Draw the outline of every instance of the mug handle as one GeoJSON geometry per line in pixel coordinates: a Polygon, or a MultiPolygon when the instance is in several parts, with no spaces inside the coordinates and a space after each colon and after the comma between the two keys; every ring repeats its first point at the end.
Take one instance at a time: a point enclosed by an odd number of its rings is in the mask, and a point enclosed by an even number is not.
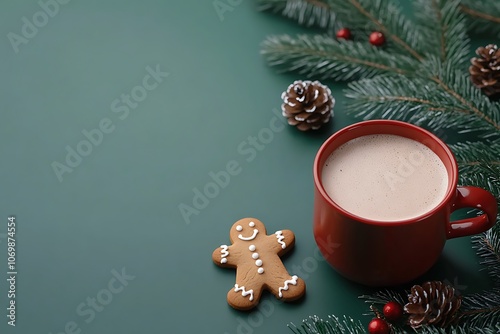
{"type": "Polygon", "coordinates": [[[452,212],[461,208],[476,208],[482,210],[484,213],[480,216],[453,221],[449,223],[447,234],[447,239],[472,235],[484,232],[491,228],[496,222],[498,206],[495,198],[492,194],[485,190],[477,187],[467,186],[459,186],[457,189],[457,196],[451,208],[452,212]]]}

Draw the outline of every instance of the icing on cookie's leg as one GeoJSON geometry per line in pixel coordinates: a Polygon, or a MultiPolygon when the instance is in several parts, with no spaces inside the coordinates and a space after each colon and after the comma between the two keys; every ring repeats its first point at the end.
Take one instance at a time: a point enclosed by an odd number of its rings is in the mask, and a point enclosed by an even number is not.
{"type": "Polygon", "coordinates": [[[292,301],[300,298],[304,295],[305,291],[305,283],[302,279],[295,275],[291,276],[288,275],[284,276],[280,275],[280,279],[274,280],[275,284],[269,287],[271,292],[279,299],[286,301],[292,301]]]}
{"type": "Polygon", "coordinates": [[[278,289],[278,295],[281,299],[283,296],[283,291],[288,291],[289,289],[289,285],[297,285],[298,276],[294,275],[291,279],[287,280],[285,280],[282,287],[280,286],[278,289]]]}
{"type": "Polygon", "coordinates": [[[259,302],[262,291],[263,286],[249,285],[243,285],[236,283],[232,289],[228,292],[227,296],[227,300],[230,305],[235,308],[241,310],[248,310],[256,306],[259,302]]]}
{"type": "Polygon", "coordinates": [[[253,293],[253,289],[245,290],[245,288],[246,287],[242,286],[240,288],[238,284],[235,284],[234,291],[237,292],[241,291],[241,295],[244,297],[249,296],[249,301],[253,301],[254,297],[253,293]]]}

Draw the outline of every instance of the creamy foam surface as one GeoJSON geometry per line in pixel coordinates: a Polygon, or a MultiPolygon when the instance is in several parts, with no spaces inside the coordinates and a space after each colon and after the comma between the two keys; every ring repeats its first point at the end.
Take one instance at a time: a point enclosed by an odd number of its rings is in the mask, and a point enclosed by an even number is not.
{"type": "Polygon", "coordinates": [[[444,199],[448,185],[448,176],[446,168],[440,159],[431,149],[416,141],[397,135],[376,134],[359,137],[347,142],[335,150],[328,158],[322,170],[322,182],[325,190],[333,201],[348,212],[364,218],[379,221],[398,221],[417,217],[426,213],[433,209],[444,199]]]}

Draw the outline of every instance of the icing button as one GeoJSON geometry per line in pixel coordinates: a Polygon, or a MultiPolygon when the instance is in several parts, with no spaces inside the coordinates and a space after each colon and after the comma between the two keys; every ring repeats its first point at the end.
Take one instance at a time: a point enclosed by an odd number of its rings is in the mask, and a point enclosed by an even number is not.
{"type": "Polygon", "coordinates": [[[250,245],[249,248],[249,250],[253,252],[254,251],[256,250],[256,246],[254,245],[250,245]]]}
{"type": "Polygon", "coordinates": [[[252,256],[253,259],[258,259],[259,258],[259,254],[257,253],[253,253],[252,256]]]}
{"type": "Polygon", "coordinates": [[[256,266],[260,266],[258,267],[262,266],[263,262],[262,264],[262,260],[258,259],[260,260],[256,260],[255,262],[256,266]]]}

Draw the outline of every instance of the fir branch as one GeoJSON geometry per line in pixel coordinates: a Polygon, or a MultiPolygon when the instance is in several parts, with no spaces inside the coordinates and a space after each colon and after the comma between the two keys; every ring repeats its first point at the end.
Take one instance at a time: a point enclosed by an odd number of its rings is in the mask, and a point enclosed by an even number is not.
{"type": "Polygon", "coordinates": [[[311,316],[307,319],[303,320],[301,325],[297,328],[292,322],[288,327],[296,334],[357,334],[366,333],[365,327],[360,322],[356,322],[351,318],[344,316],[342,319],[332,315],[328,316],[328,320],[323,320],[316,316],[311,316]]]}
{"type": "MultiPolygon", "coordinates": [[[[302,324],[298,327],[292,323],[288,325],[292,332],[296,334],[358,334],[367,333],[365,327],[359,322],[345,316],[341,319],[331,314],[326,321],[316,316],[311,316],[307,319],[303,320],[302,324]]],[[[481,326],[471,323],[445,328],[424,325],[421,328],[415,329],[408,327],[403,327],[393,326],[391,333],[396,334],[400,334],[412,332],[423,334],[468,334],[472,333],[477,334],[498,334],[500,331],[500,324],[494,323],[481,326]]]]}
{"type": "Polygon", "coordinates": [[[491,192],[498,200],[500,205],[500,142],[484,141],[486,142],[466,142],[455,144],[450,146],[456,157],[459,165],[460,184],[465,185],[475,185],[483,188],[491,192]]]}
{"type": "Polygon", "coordinates": [[[453,150],[457,159],[457,162],[465,166],[473,166],[487,164],[500,165],[500,142],[496,141],[495,142],[489,141],[475,142],[471,142],[467,141],[450,146],[453,150]]]}
{"type": "Polygon", "coordinates": [[[360,77],[371,77],[386,73],[409,74],[419,63],[404,56],[391,54],[374,47],[368,47],[363,43],[348,41],[338,41],[327,36],[316,36],[300,35],[295,38],[285,35],[280,36],[270,36],[264,41],[261,53],[264,55],[269,65],[276,67],[282,71],[296,71],[303,75],[316,76],[320,79],[328,79],[347,80],[360,77]]]}
{"type": "Polygon", "coordinates": [[[498,325],[500,317],[500,288],[495,288],[490,291],[485,291],[481,293],[471,295],[463,296],[460,318],[460,321],[472,325],[486,327],[494,325],[498,325]]]}
{"type": "Polygon", "coordinates": [[[459,165],[459,183],[462,185],[473,185],[487,190],[495,196],[500,205],[500,164],[499,166],[495,160],[490,163],[482,163],[471,161],[470,164],[463,164],[459,165]]]}
{"type": "Polygon", "coordinates": [[[466,75],[458,71],[452,70],[450,65],[443,65],[437,60],[432,58],[425,62],[419,72],[419,77],[410,78],[401,75],[397,76],[382,76],[350,83],[345,95],[353,100],[347,111],[354,112],[356,116],[361,116],[366,119],[375,117],[382,118],[397,119],[428,127],[432,130],[437,131],[443,128],[458,128],[463,133],[475,131],[485,138],[497,138],[500,134],[500,110],[497,104],[492,103],[473,87],[466,75]]]}
{"type": "Polygon", "coordinates": [[[422,334],[468,334],[472,333],[477,334],[498,334],[500,330],[500,325],[496,324],[497,325],[493,324],[485,327],[483,326],[464,324],[465,325],[451,327],[447,329],[431,326],[424,326],[419,329],[415,329],[414,332],[422,334]]]}
{"type": "Polygon", "coordinates": [[[384,290],[380,290],[373,294],[369,295],[362,295],[358,297],[364,300],[365,303],[372,304],[377,304],[384,305],[390,301],[395,301],[404,306],[408,301],[408,295],[411,293],[407,290],[392,290],[386,289],[384,290]]]}
{"type": "Polygon", "coordinates": [[[470,169],[460,175],[460,184],[465,185],[474,185],[485,189],[492,193],[496,197],[499,204],[500,204],[500,169],[498,165],[476,165],[474,169],[470,169]]]}
{"type": "Polygon", "coordinates": [[[495,0],[484,0],[480,1],[474,0],[461,0],[460,10],[469,17],[469,24],[468,26],[470,30],[480,33],[488,33],[500,36],[500,3],[495,0]]]}
{"type": "Polygon", "coordinates": [[[426,52],[434,55],[443,62],[447,62],[453,65],[457,68],[463,69],[469,58],[469,40],[467,35],[466,22],[466,17],[459,9],[460,0],[417,0],[413,2],[416,22],[420,29],[422,39],[421,45],[426,46],[426,52]]]}
{"type": "MultiPolygon", "coordinates": [[[[451,64],[440,62],[438,58],[430,57],[423,62],[419,72],[438,85],[440,90],[444,91],[459,107],[462,110],[467,110],[467,113],[474,115],[481,121],[482,125],[478,128],[474,128],[474,124],[469,124],[468,127],[471,131],[486,131],[484,137],[493,136],[498,136],[500,133],[500,111],[498,104],[494,104],[475,87],[471,83],[469,76],[460,71],[456,70],[451,64]]],[[[459,123],[457,127],[462,127],[459,123]]]]}
{"type": "Polygon", "coordinates": [[[465,5],[461,5],[461,10],[465,13],[477,19],[480,19],[493,22],[493,23],[500,24],[500,18],[484,12],[479,11],[481,10],[476,10],[470,7],[465,5]]]}
{"type": "Polygon", "coordinates": [[[464,131],[469,131],[471,124],[478,130],[484,130],[485,125],[481,121],[453,99],[436,84],[422,78],[410,78],[402,76],[380,76],[375,78],[350,83],[345,95],[353,101],[347,106],[348,112],[365,119],[377,118],[396,119],[413,123],[420,126],[424,126],[436,132],[445,128],[458,127],[464,131]]]}
{"type": "Polygon", "coordinates": [[[420,47],[418,42],[422,40],[418,31],[413,28],[413,24],[402,14],[401,9],[394,1],[380,0],[328,0],[331,7],[335,9],[340,20],[349,27],[362,27],[367,31],[378,31],[384,34],[388,43],[388,48],[393,48],[400,53],[406,54],[411,57],[417,60],[422,60],[424,55],[420,53],[420,47]]]}
{"type": "Polygon", "coordinates": [[[476,250],[477,254],[481,259],[481,264],[485,267],[483,267],[488,273],[492,280],[494,281],[495,285],[500,287],[500,228],[494,228],[480,235],[472,237],[473,246],[476,250]]]}
{"type": "Polygon", "coordinates": [[[279,14],[287,18],[297,21],[300,25],[304,25],[309,27],[313,26],[317,26],[321,28],[328,29],[332,28],[335,24],[336,20],[336,15],[329,5],[325,0],[258,0],[258,7],[260,11],[268,11],[279,14]]]}

